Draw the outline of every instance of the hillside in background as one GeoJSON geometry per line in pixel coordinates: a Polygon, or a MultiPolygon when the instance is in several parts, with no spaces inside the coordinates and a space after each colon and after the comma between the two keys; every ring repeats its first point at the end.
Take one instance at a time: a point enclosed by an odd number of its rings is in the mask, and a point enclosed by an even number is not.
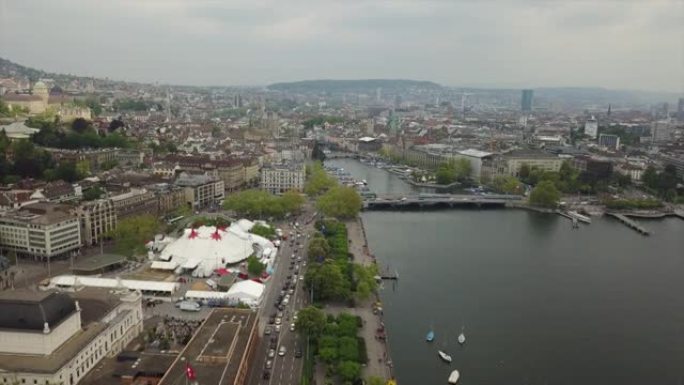
{"type": "Polygon", "coordinates": [[[409,90],[416,90],[420,89],[429,90],[439,90],[443,88],[435,82],[398,79],[366,79],[364,80],[309,80],[293,82],[287,82],[271,84],[267,88],[272,90],[296,93],[375,93],[378,88],[382,89],[382,92],[394,93],[409,90]]]}

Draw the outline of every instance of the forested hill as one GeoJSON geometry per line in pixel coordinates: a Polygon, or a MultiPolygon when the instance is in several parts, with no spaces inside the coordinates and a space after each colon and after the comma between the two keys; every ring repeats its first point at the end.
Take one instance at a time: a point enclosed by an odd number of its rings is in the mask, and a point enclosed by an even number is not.
{"type": "Polygon", "coordinates": [[[442,88],[439,84],[428,81],[422,81],[399,79],[366,79],[364,80],[310,80],[291,82],[276,83],[268,86],[269,90],[273,90],[297,93],[373,93],[380,88],[383,92],[404,91],[410,89],[438,90],[442,88]]]}

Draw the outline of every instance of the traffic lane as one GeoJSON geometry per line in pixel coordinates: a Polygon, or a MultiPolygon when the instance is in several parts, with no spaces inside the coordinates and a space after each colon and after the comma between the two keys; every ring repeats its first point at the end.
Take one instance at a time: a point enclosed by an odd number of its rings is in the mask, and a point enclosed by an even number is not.
{"type": "Polygon", "coordinates": [[[270,339],[274,334],[268,335],[264,335],[264,330],[268,323],[271,313],[277,311],[275,306],[277,294],[282,286],[285,279],[287,268],[286,262],[290,259],[292,252],[292,248],[290,248],[289,243],[282,242],[274,266],[274,273],[267,284],[266,293],[259,312],[260,325],[259,326],[259,331],[261,338],[256,350],[252,365],[252,369],[247,383],[255,385],[262,383],[263,379],[263,374],[269,349],[270,339]]]}
{"type": "MultiPolygon", "coordinates": [[[[267,355],[270,348],[270,340],[273,335],[263,335],[263,331],[268,323],[271,314],[276,311],[277,294],[285,281],[289,271],[289,264],[293,253],[302,256],[302,261],[307,257],[302,254],[308,245],[307,231],[302,229],[303,236],[299,238],[300,247],[290,245],[290,240],[281,243],[274,267],[274,273],[260,309],[261,317],[261,324],[260,331],[262,338],[257,350],[248,382],[255,385],[262,382],[265,363],[268,359],[267,355]]],[[[273,383],[273,379],[279,376],[279,381],[286,380],[290,383],[296,384],[301,374],[302,365],[294,363],[294,342],[297,338],[288,338],[289,330],[289,322],[293,321],[285,319],[279,338],[279,344],[284,343],[289,349],[290,360],[286,360],[287,355],[280,361],[276,356],[273,360],[273,365],[268,383],[273,383]]],[[[304,282],[299,280],[295,286],[295,294],[287,308],[301,308],[302,303],[301,295],[297,295],[304,282]]],[[[302,267],[299,273],[303,274],[305,269],[302,267]]],[[[297,243],[296,236],[293,243],[297,243]]]]}

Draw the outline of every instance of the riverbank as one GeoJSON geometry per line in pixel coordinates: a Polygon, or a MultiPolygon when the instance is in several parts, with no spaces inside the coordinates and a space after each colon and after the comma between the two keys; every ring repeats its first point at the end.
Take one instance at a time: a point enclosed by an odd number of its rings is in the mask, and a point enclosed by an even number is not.
{"type": "MultiPolygon", "coordinates": [[[[369,361],[368,365],[363,368],[364,379],[373,376],[380,377],[386,380],[393,377],[393,369],[389,351],[389,340],[387,336],[387,330],[384,330],[384,339],[377,338],[377,330],[384,329],[383,314],[382,310],[374,311],[374,305],[381,302],[378,291],[376,291],[371,298],[365,301],[357,303],[355,308],[346,310],[354,314],[360,316],[364,321],[364,326],[362,332],[366,343],[369,361]]],[[[359,216],[356,220],[346,222],[350,246],[350,251],[354,256],[356,262],[366,266],[377,264],[375,257],[371,253],[368,244],[364,225],[362,220],[359,216]]]]}

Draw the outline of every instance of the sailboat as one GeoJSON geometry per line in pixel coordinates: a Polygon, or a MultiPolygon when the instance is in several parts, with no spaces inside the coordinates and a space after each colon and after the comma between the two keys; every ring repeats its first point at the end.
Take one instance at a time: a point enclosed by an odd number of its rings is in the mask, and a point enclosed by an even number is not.
{"type": "Polygon", "coordinates": [[[466,339],[464,333],[464,327],[462,327],[462,330],[459,336],[458,335],[458,340],[459,344],[463,345],[465,343],[466,339]]]}
{"type": "Polygon", "coordinates": [[[434,334],[433,330],[429,330],[429,331],[426,336],[426,341],[428,342],[432,342],[434,339],[434,334]]]}
{"type": "Polygon", "coordinates": [[[439,357],[446,362],[451,363],[452,361],[452,357],[446,353],[440,350],[438,352],[439,357]]]}

